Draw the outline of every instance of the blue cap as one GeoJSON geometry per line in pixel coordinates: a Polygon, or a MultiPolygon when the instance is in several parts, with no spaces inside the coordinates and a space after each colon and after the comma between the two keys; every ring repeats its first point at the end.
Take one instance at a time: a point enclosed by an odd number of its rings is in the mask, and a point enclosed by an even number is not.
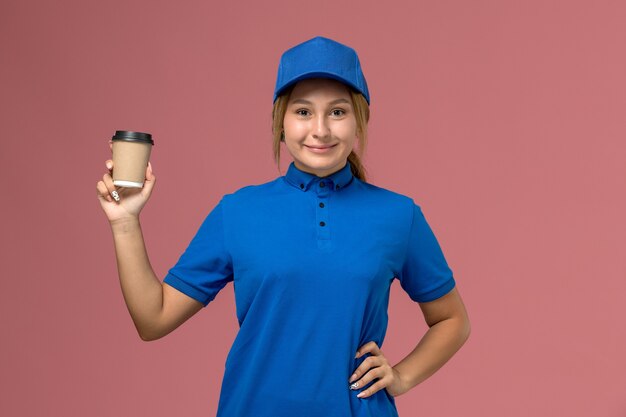
{"type": "Polygon", "coordinates": [[[338,42],[324,37],[318,36],[295,46],[285,51],[281,56],[273,99],[274,103],[278,96],[287,88],[301,80],[311,78],[329,78],[337,80],[346,84],[362,94],[370,105],[370,98],[367,83],[363,74],[358,56],[355,50],[338,42]]]}

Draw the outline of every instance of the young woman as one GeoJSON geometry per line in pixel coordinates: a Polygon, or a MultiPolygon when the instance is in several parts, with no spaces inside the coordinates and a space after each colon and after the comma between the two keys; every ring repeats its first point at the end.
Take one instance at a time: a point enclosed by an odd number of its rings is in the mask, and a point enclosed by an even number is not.
{"type": "Polygon", "coordinates": [[[328,38],[316,37],[285,51],[281,58],[274,96],[273,125],[273,151],[279,165],[282,144],[293,158],[285,175],[266,183],[247,186],[225,195],[209,213],[188,246],[161,283],[151,268],[140,228],[139,214],[153,191],[156,178],[149,164],[143,189],[116,189],[111,180],[112,160],[105,161],[109,170],[97,185],[98,197],[112,228],[123,295],[141,339],[155,340],[168,334],[210,302],[227,283],[233,281],[240,329],[227,357],[218,407],[218,417],[298,417],[398,416],[394,397],[405,393],[433,374],[461,347],[471,332],[467,314],[444,255],[420,208],[410,197],[368,183],[360,157],[366,145],[370,95],[355,50],[328,38]],[[390,286],[396,277],[411,299],[419,303],[429,328],[413,351],[392,367],[381,350],[386,330],[390,286]]]}

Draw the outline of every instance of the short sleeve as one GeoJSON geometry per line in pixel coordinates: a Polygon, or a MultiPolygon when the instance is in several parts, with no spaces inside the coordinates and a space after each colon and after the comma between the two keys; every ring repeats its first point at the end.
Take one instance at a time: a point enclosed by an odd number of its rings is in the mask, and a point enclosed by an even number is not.
{"type": "Polygon", "coordinates": [[[452,271],[449,267],[439,244],[432,230],[426,220],[419,206],[413,203],[413,215],[408,238],[406,253],[399,278],[402,288],[407,292],[411,299],[417,302],[426,302],[434,300],[446,294],[454,288],[455,284],[452,271]]]}
{"type": "Polygon", "coordinates": [[[178,261],[168,272],[163,282],[204,304],[205,307],[227,283],[233,280],[232,259],[227,249],[225,238],[226,234],[224,230],[224,198],[220,201],[206,217],[196,234],[178,261]]]}

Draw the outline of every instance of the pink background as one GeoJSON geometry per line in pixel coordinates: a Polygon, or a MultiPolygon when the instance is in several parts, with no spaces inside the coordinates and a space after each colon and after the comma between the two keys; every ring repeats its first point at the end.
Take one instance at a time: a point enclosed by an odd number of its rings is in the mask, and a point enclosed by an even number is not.
{"type": "MultiPolygon", "coordinates": [[[[468,343],[437,375],[397,399],[400,416],[626,416],[626,337],[625,192],[626,122],[626,5],[619,1],[527,1],[273,2],[39,1],[4,0],[0,3],[2,226],[0,309],[3,331],[0,360],[0,416],[215,416],[225,357],[237,331],[232,283],[207,307],[164,340],[141,342],[126,309],[119,284],[110,229],[96,197],[96,183],[105,171],[104,162],[110,155],[107,142],[116,129],[151,131],[155,140],[152,161],[158,182],[141,218],[152,266],[162,279],[187,245],[204,217],[224,193],[280,176],[272,160],[270,142],[271,100],[281,51],[319,34],[353,46],[359,53],[372,95],[369,149],[365,159],[372,183],[409,195],[421,205],[444,250],[470,314],[474,330],[468,343]]],[[[393,282],[389,330],[382,350],[394,365],[413,349],[425,329],[419,307],[393,282]]]]}

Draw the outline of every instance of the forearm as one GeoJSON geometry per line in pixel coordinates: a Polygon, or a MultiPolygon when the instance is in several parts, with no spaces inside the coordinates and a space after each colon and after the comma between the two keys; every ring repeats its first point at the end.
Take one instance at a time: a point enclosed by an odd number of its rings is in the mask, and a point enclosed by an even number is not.
{"type": "Polygon", "coordinates": [[[413,351],[401,361],[393,367],[400,375],[406,386],[407,391],[424,381],[439,369],[457,352],[467,339],[470,331],[469,322],[466,317],[455,317],[440,321],[429,328],[413,351]]]}
{"type": "Polygon", "coordinates": [[[155,326],[163,304],[163,295],[162,284],[156,276],[150,264],[143,237],[140,224],[138,218],[110,224],[113,234],[120,284],[126,304],[138,332],[142,339],[147,340],[149,334],[155,331],[155,326]]]}

